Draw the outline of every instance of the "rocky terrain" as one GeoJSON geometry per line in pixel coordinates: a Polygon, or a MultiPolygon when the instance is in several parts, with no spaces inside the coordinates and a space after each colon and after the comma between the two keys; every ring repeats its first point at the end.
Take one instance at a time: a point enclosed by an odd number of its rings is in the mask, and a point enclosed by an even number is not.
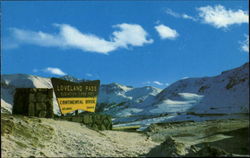
{"type": "Polygon", "coordinates": [[[42,118],[29,117],[14,115],[2,114],[1,119],[1,156],[4,157],[106,157],[110,156],[115,157],[138,157],[175,156],[249,156],[249,119],[238,119],[220,120],[197,122],[188,122],[168,123],[156,124],[152,125],[143,132],[123,131],[112,130],[100,131],[93,130],[88,128],[83,124],[62,120],[58,120],[42,118]]]}
{"type": "Polygon", "coordinates": [[[89,129],[85,125],[78,123],[61,120],[57,120],[42,118],[33,118],[21,116],[5,115],[3,114],[1,118],[1,144],[2,142],[1,151],[2,157],[28,157],[32,156],[39,157],[99,157],[103,156],[106,157],[110,156],[123,157],[130,157],[137,156],[148,153],[157,143],[147,139],[147,136],[140,133],[117,131],[97,131],[89,129]]]}

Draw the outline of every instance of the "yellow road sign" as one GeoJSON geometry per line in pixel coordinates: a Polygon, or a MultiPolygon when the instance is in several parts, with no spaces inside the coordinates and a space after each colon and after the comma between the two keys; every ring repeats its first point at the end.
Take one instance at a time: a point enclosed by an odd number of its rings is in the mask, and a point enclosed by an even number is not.
{"type": "Polygon", "coordinates": [[[61,113],[64,114],[77,110],[82,110],[91,112],[95,112],[95,108],[96,106],[98,93],[100,84],[99,80],[84,82],[76,83],[56,78],[52,78],[51,80],[57,100],[58,103],[60,107],[61,113]]]}

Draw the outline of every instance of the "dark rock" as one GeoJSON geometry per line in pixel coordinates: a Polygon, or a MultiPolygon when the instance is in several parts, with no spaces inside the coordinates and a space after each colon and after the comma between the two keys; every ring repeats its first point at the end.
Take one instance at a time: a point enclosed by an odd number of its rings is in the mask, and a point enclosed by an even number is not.
{"type": "Polygon", "coordinates": [[[38,117],[46,117],[46,111],[44,110],[42,110],[38,112],[38,117]]]}
{"type": "Polygon", "coordinates": [[[83,123],[81,122],[83,122],[83,118],[81,117],[72,117],[72,121],[75,122],[83,123]]]}
{"type": "Polygon", "coordinates": [[[110,123],[108,119],[106,119],[102,122],[107,126],[110,124],[110,123]]]}
{"type": "Polygon", "coordinates": [[[101,119],[102,118],[97,115],[95,118],[94,122],[99,125],[101,125],[103,120],[101,119]]]}
{"type": "Polygon", "coordinates": [[[46,103],[36,103],[36,110],[38,111],[42,110],[46,110],[46,103]]]}
{"type": "Polygon", "coordinates": [[[89,124],[93,122],[92,119],[91,115],[85,115],[83,116],[84,120],[83,122],[86,124],[89,124]]]}
{"type": "Polygon", "coordinates": [[[46,95],[41,93],[37,93],[36,96],[37,103],[38,102],[46,102],[46,95]]]}
{"type": "Polygon", "coordinates": [[[171,137],[167,137],[165,141],[159,145],[152,149],[151,150],[146,156],[149,157],[178,157],[185,154],[185,145],[183,143],[177,142],[171,137]]]}
{"type": "Polygon", "coordinates": [[[35,92],[33,93],[37,92],[37,89],[35,88],[30,88],[30,91],[28,92],[35,92]]]}
{"type": "Polygon", "coordinates": [[[50,118],[53,117],[53,101],[51,95],[53,96],[53,91],[52,89],[38,88],[16,88],[14,97],[13,114],[19,114],[29,116],[46,117],[50,118]]]}
{"type": "Polygon", "coordinates": [[[34,93],[30,93],[32,94],[29,94],[29,102],[36,102],[35,94],[34,93]]]}
{"type": "Polygon", "coordinates": [[[50,99],[54,98],[53,97],[53,91],[49,89],[48,92],[48,96],[46,96],[50,99]]]}
{"type": "Polygon", "coordinates": [[[29,108],[28,112],[28,116],[35,116],[35,103],[29,103],[28,110],[29,108]]]}
{"type": "Polygon", "coordinates": [[[196,157],[196,156],[203,157],[223,157],[232,156],[232,154],[228,153],[222,149],[220,148],[211,146],[207,144],[205,144],[204,147],[203,147],[199,150],[193,146],[192,145],[189,151],[189,155],[188,153],[187,156],[196,157]]]}
{"type": "Polygon", "coordinates": [[[98,130],[98,125],[94,124],[90,127],[94,130],[98,130]]]}
{"type": "Polygon", "coordinates": [[[105,125],[102,124],[100,129],[102,130],[106,130],[106,129],[105,125]]]}
{"type": "Polygon", "coordinates": [[[205,90],[209,88],[209,86],[202,86],[201,88],[200,86],[199,92],[201,93],[205,91],[205,90]]]}

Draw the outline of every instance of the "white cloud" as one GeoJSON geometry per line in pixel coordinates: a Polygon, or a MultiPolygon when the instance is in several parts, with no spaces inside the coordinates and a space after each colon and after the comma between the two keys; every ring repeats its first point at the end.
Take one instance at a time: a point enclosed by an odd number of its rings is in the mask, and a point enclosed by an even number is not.
{"type": "Polygon", "coordinates": [[[182,16],[180,14],[175,12],[168,8],[166,10],[166,14],[170,15],[177,18],[180,18],[182,16]]]}
{"type": "Polygon", "coordinates": [[[167,86],[170,84],[166,83],[165,84],[159,81],[146,81],[148,82],[144,82],[142,83],[148,85],[152,85],[165,86],[163,85],[167,86]]]}
{"type": "Polygon", "coordinates": [[[65,24],[59,25],[57,23],[57,27],[58,25],[60,29],[60,35],[59,33],[60,40],[63,44],[69,47],[73,48],[77,48],[83,51],[95,52],[102,53],[107,53],[116,49],[116,48],[112,42],[110,42],[91,34],[85,34],[80,32],[80,31],[73,27],[69,25],[65,24]]]}
{"type": "Polygon", "coordinates": [[[187,19],[194,20],[192,21],[197,21],[197,19],[193,17],[186,14],[182,14],[182,18],[187,19]]]}
{"type": "Polygon", "coordinates": [[[116,31],[112,33],[114,42],[114,45],[117,47],[125,47],[125,49],[128,45],[135,46],[142,46],[147,43],[153,43],[153,40],[151,39],[147,40],[146,38],[148,34],[147,33],[140,25],[134,24],[128,24],[125,23],[116,25],[112,26],[115,28],[119,28],[120,30],[121,31],[116,31]]]}
{"type": "Polygon", "coordinates": [[[59,33],[53,34],[45,33],[41,31],[36,32],[34,31],[20,29],[16,28],[12,28],[11,31],[14,43],[19,45],[24,44],[31,44],[46,47],[72,48],[79,49],[83,51],[94,52],[106,54],[119,48],[127,48],[129,45],[134,46],[142,46],[145,44],[153,43],[153,39],[147,39],[148,34],[140,25],[136,24],[130,24],[125,23],[121,24],[115,25],[113,27],[121,30],[117,31],[113,31],[110,41],[104,39],[95,35],[83,33],[74,27],[67,24],[55,24],[53,25],[59,28],[59,33]]]}
{"type": "Polygon", "coordinates": [[[231,25],[236,24],[248,23],[249,21],[248,19],[249,17],[247,12],[239,9],[237,11],[229,9],[227,10],[224,6],[220,5],[216,5],[215,7],[209,6],[201,7],[196,9],[199,11],[199,15],[202,19],[204,23],[206,23],[212,25],[217,28],[226,28],[231,25]]]}
{"type": "Polygon", "coordinates": [[[197,19],[191,16],[184,13],[182,14],[175,12],[172,10],[168,8],[167,8],[165,12],[166,12],[166,14],[170,15],[177,18],[189,19],[195,21],[197,21],[197,19]]]}
{"type": "Polygon", "coordinates": [[[245,39],[246,38],[243,42],[240,42],[242,51],[248,52],[249,54],[249,35],[245,35],[245,39]]]}
{"type": "Polygon", "coordinates": [[[84,74],[88,77],[93,77],[93,74],[88,73],[84,74]]]}
{"type": "Polygon", "coordinates": [[[153,83],[161,86],[164,84],[158,81],[153,81],[153,83]]]}
{"type": "Polygon", "coordinates": [[[169,27],[162,24],[160,25],[155,26],[155,28],[159,34],[162,40],[163,39],[174,39],[178,37],[179,35],[176,30],[172,29],[169,27]]]}
{"type": "Polygon", "coordinates": [[[46,68],[43,70],[44,72],[52,74],[61,76],[66,75],[66,73],[62,71],[62,70],[58,68],[49,67],[47,68],[46,68]]]}
{"type": "Polygon", "coordinates": [[[190,78],[186,76],[181,79],[185,79],[190,78]]]}

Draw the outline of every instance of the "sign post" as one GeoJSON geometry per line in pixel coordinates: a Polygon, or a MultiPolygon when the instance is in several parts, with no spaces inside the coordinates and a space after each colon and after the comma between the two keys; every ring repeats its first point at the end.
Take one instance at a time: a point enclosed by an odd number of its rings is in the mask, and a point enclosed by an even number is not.
{"type": "Polygon", "coordinates": [[[57,100],[59,106],[62,114],[65,114],[74,111],[78,110],[82,110],[91,112],[95,112],[95,108],[96,106],[99,88],[100,84],[100,80],[89,81],[85,82],[76,83],[56,78],[51,78],[52,83],[57,100]]]}

